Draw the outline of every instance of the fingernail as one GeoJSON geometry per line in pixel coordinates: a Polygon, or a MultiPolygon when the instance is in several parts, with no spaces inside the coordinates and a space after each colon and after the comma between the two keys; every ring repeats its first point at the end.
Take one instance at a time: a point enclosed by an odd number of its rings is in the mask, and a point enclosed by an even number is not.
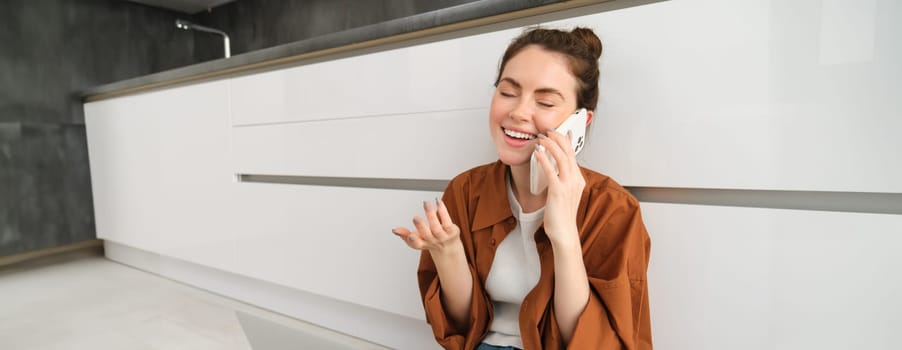
{"type": "Polygon", "coordinates": [[[548,137],[543,134],[538,134],[538,138],[541,139],[547,139],[548,137]]]}
{"type": "Polygon", "coordinates": [[[536,151],[543,152],[545,151],[545,147],[541,145],[536,145],[536,151]]]}
{"type": "Polygon", "coordinates": [[[412,241],[416,238],[412,235],[409,235],[407,239],[410,241],[412,241]]]}
{"type": "Polygon", "coordinates": [[[435,200],[436,206],[437,208],[441,208],[442,205],[443,207],[443,202],[438,198],[436,196],[435,200]]]}
{"type": "Polygon", "coordinates": [[[429,211],[435,210],[432,208],[432,204],[428,201],[423,201],[423,204],[424,210],[429,211]]]}
{"type": "Polygon", "coordinates": [[[568,130],[567,135],[568,138],[572,138],[572,131],[568,130]]]}
{"type": "Polygon", "coordinates": [[[548,130],[545,132],[549,134],[551,133],[556,131],[552,129],[548,129],[548,130]]]}

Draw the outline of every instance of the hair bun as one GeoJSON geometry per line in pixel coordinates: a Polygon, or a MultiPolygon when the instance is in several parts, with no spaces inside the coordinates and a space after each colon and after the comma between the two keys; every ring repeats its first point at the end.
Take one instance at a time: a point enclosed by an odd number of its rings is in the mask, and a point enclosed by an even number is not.
{"type": "Polygon", "coordinates": [[[577,39],[584,43],[589,53],[597,60],[601,56],[602,50],[602,43],[598,37],[591,29],[583,27],[575,27],[571,32],[577,39]]]}

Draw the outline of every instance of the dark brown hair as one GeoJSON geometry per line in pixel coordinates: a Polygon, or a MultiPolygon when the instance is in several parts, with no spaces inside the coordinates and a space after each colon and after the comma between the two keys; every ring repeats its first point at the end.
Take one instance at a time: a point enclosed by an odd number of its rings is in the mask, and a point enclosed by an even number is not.
{"type": "Polygon", "coordinates": [[[503,55],[495,82],[496,87],[499,82],[503,71],[508,61],[528,45],[536,45],[546,50],[563,54],[568,58],[571,72],[579,83],[577,94],[577,108],[585,108],[594,111],[597,105],[599,90],[598,84],[599,74],[598,60],[602,52],[602,44],[600,40],[590,28],[577,27],[569,32],[553,29],[546,29],[536,27],[525,32],[513,40],[503,55]]]}

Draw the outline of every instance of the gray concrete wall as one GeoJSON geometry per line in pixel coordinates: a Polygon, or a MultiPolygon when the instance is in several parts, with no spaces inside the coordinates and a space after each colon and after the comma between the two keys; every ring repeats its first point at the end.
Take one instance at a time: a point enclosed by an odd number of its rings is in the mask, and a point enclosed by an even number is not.
{"type": "MultiPolygon", "coordinates": [[[[198,23],[226,31],[231,39],[231,51],[233,55],[302,40],[317,36],[400,18],[471,2],[475,0],[281,0],[240,0],[214,8],[210,11],[197,14],[198,23]]],[[[197,59],[203,61],[221,58],[223,53],[222,40],[217,36],[198,32],[195,36],[197,59]]]]}
{"type": "Polygon", "coordinates": [[[172,12],[118,0],[0,0],[0,256],[63,245],[96,238],[82,103],[77,92],[89,87],[195,63],[193,34],[176,30],[173,23],[177,17],[186,17],[172,12]]]}

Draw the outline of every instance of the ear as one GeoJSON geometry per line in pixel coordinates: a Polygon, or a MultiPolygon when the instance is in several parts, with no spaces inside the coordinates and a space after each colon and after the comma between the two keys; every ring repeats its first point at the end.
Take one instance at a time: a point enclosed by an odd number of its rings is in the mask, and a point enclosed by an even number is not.
{"type": "Polygon", "coordinates": [[[594,115],[594,111],[592,110],[587,110],[587,119],[586,126],[587,126],[592,122],[594,115]]]}

